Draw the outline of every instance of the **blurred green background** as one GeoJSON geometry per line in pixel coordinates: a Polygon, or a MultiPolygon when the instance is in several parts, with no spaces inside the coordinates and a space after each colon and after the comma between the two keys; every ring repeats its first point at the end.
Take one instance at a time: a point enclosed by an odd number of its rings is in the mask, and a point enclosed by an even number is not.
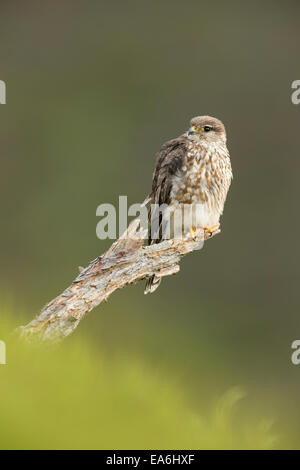
{"type": "Polygon", "coordinates": [[[1,2],[0,31],[0,78],[7,84],[7,104],[0,106],[0,137],[1,153],[0,194],[2,223],[1,238],[1,313],[9,319],[0,324],[0,339],[8,341],[7,366],[0,366],[0,448],[90,447],[107,448],[157,448],[288,447],[299,448],[300,430],[299,392],[300,368],[291,364],[291,342],[300,337],[299,310],[299,140],[300,106],[291,104],[291,82],[299,78],[300,2],[263,1],[225,2],[184,1],[54,1],[46,3],[30,0],[23,2],[1,2]],[[234,175],[222,223],[222,234],[205,244],[204,249],[184,259],[179,275],[165,280],[155,295],[144,297],[141,283],[113,294],[108,303],[93,311],[67,342],[44,359],[42,350],[34,354],[9,341],[8,330],[29,321],[46,302],[62,291],[77,274],[77,266],[85,265],[108,247],[110,242],[96,239],[96,207],[103,202],[117,204],[119,195],[128,195],[129,204],[142,201],[150,190],[155,154],[163,142],[184,132],[192,115],[208,114],[221,118],[226,125],[234,175]],[[224,397],[241,405],[231,424],[236,432],[229,443],[226,420],[222,434],[195,429],[189,414],[208,421],[224,397]],[[261,437],[257,427],[272,420],[275,439],[261,437]],[[241,441],[241,421],[251,437],[241,441]],[[150,421],[144,418],[140,400],[147,406],[150,421]],[[52,393],[48,381],[59,394],[52,393]],[[129,373],[137,368],[144,373],[129,373]],[[72,395],[78,386],[81,393],[72,395]]]}

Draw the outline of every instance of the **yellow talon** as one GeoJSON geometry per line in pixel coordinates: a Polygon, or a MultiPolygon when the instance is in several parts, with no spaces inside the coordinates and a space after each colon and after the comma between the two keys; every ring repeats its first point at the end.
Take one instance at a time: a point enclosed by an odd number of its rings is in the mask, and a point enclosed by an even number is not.
{"type": "Polygon", "coordinates": [[[218,223],[216,224],[211,227],[204,227],[204,230],[209,233],[210,237],[212,237],[214,232],[217,232],[219,230],[220,224],[218,223]]]}
{"type": "Polygon", "coordinates": [[[192,238],[195,239],[196,228],[195,227],[191,227],[190,232],[192,238]]]}

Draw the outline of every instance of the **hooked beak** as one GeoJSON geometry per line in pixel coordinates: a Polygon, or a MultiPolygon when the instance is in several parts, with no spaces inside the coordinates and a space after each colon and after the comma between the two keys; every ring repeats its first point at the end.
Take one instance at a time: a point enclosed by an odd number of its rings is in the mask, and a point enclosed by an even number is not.
{"type": "Polygon", "coordinates": [[[196,132],[194,128],[192,127],[188,130],[188,134],[187,132],[188,136],[190,136],[196,134],[196,132]]]}

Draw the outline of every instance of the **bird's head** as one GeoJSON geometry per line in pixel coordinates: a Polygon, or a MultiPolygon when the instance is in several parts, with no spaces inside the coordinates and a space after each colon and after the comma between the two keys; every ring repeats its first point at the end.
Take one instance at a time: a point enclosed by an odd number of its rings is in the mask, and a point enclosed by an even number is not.
{"type": "Polygon", "coordinates": [[[217,143],[219,142],[226,143],[226,133],[225,128],[222,122],[215,118],[208,116],[198,116],[191,119],[190,124],[190,128],[187,133],[188,139],[198,142],[205,142],[210,143],[212,142],[217,143]]]}

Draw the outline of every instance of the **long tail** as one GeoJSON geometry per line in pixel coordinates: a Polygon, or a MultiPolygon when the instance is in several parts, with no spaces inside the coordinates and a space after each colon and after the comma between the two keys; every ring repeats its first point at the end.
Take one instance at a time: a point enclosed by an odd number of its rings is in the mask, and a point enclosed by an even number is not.
{"type": "MultiPolygon", "coordinates": [[[[149,233],[148,244],[150,245],[161,242],[162,227],[161,226],[162,223],[161,218],[162,216],[160,212],[156,213],[155,210],[153,215],[152,210],[152,205],[150,205],[148,215],[149,229],[149,233]],[[152,239],[152,222],[155,222],[156,230],[155,235],[152,239]]],[[[162,278],[153,275],[147,279],[144,291],[144,294],[153,293],[159,286],[162,278]]],[[[148,203],[150,201],[154,202],[150,195],[144,202],[148,203]]]]}
{"type": "Polygon", "coordinates": [[[159,287],[161,280],[162,279],[157,277],[154,275],[148,279],[145,286],[144,294],[152,293],[159,287]]]}

